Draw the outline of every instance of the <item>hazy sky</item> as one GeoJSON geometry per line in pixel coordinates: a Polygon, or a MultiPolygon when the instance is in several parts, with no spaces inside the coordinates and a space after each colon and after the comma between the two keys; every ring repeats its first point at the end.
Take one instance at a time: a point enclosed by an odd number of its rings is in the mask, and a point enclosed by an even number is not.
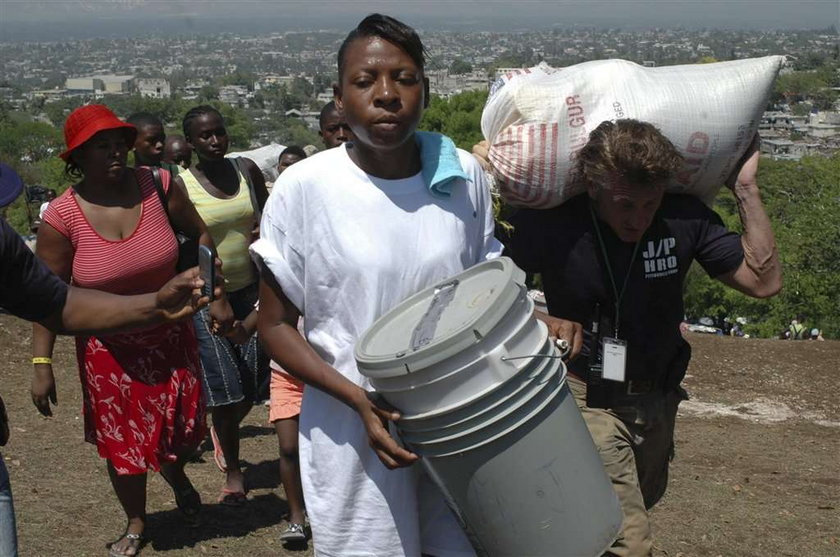
{"type": "Polygon", "coordinates": [[[189,29],[201,28],[203,21],[229,21],[233,32],[241,33],[248,28],[249,20],[254,31],[330,28],[345,30],[368,13],[377,11],[393,15],[421,29],[521,29],[558,26],[605,26],[632,28],[663,27],[771,29],[808,29],[840,26],[840,0],[594,0],[590,1],[534,0],[397,0],[393,1],[313,0],[239,0],[221,1],[193,0],[0,0],[0,40],[26,38],[26,34],[43,35],[46,28],[56,41],[61,36],[92,36],[112,33],[125,19],[184,21],[189,29]]]}

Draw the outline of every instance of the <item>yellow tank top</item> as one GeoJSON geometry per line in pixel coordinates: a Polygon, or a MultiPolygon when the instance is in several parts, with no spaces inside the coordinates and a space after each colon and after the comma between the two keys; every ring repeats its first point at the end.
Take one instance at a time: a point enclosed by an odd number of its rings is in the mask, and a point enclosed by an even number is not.
{"type": "Polygon", "coordinates": [[[222,262],[222,269],[225,279],[225,287],[228,292],[236,291],[252,284],[257,278],[248,251],[252,236],[252,231],[256,223],[251,197],[245,178],[237,172],[239,177],[239,190],[233,198],[220,199],[208,193],[200,184],[190,169],[179,174],[185,185],[189,196],[206,226],[216,246],[218,255],[222,262]]]}

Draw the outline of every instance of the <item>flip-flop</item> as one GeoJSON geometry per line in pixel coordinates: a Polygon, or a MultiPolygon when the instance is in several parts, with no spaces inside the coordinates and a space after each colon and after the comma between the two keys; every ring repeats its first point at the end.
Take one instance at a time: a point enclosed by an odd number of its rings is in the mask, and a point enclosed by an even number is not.
{"type": "Polygon", "coordinates": [[[243,491],[232,490],[225,488],[223,488],[218,499],[218,503],[226,506],[237,507],[243,506],[247,501],[247,494],[243,491]]]}
{"type": "Polygon", "coordinates": [[[222,448],[218,437],[214,427],[211,424],[210,429],[210,435],[214,450],[213,455],[214,461],[221,472],[226,472],[227,470],[226,462],[222,448]]]}
{"type": "Polygon", "coordinates": [[[140,554],[140,552],[145,542],[145,538],[143,533],[129,533],[126,529],[126,532],[113,542],[108,543],[107,546],[109,550],[109,557],[135,557],[140,554]],[[130,542],[126,549],[134,548],[134,553],[118,552],[112,547],[123,539],[127,539],[130,542]]]}

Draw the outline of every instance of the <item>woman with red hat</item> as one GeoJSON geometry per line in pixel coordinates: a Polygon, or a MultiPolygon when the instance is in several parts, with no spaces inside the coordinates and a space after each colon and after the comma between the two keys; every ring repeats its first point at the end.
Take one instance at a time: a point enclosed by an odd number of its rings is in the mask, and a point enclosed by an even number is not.
{"type": "MultiPolygon", "coordinates": [[[[106,106],[88,104],[69,115],[64,130],[67,149],[61,156],[66,163],[65,174],[79,181],[49,205],[38,234],[37,255],[58,275],[72,284],[120,294],[151,293],[175,275],[179,250],[172,226],[213,249],[213,241],[183,190],[170,187],[169,173],[160,171],[167,208],[163,207],[150,169],[127,167],[127,155],[135,140],[136,128],[119,120],[106,106]]],[[[127,333],[75,338],[83,392],[86,441],[96,444],[100,456],[106,459],[112,485],[129,521],[123,535],[110,545],[110,556],[136,555],[142,546],[145,523],[146,471],[159,470],[174,490],[176,503],[188,521],[195,522],[201,505],[200,497],[183,471],[186,460],[206,433],[205,414],[195,333],[192,323],[185,321],[127,333]]],[[[38,324],[34,325],[32,400],[42,414],[51,415],[50,400],[55,405],[55,381],[51,364],[55,335],[38,324]]],[[[231,323],[232,313],[224,297],[212,303],[211,313],[221,322],[231,323]]]]}

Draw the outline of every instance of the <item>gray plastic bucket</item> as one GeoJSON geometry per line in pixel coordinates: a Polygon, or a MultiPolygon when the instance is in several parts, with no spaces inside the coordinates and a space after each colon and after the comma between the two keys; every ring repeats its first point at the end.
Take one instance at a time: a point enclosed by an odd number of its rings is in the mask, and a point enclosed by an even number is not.
{"type": "MultiPolygon", "coordinates": [[[[555,364],[552,359],[535,357],[516,375],[495,389],[481,396],[455,408],[415,415],[403,416],[396,425],[402,433],[417,431],[436,430],[458,426],[468,420],[473,420],[488,412],[495,412],[513,396],[517,396],[520,391],[547,379],[555,364]]],[[[547,338],[545,348],[540,351],[541,354],[550,354],[552,349],[551,341],[547,338]]]]}
{"type": "Polygon", "coordinates": [[[622,512],[585,424],[565,382],[565,367],[548,337],[546,327],[532,317],[533,304],[523,289],[524,275],[507,257],[480,264],[411,297],[377,321],[362,337],[356,347],[357,367],[389,402],[404,412],[396,426],[405,444],[422,456],[421,463],[443,492],[480,556],[596,556],[609,547],[621,526],[622,512]]]}
{"type": "Polygon", "coordinates": [[[479,555],[520,557],[525,556],[579,557],[601,555],[612,543],[622,524],[621,508],[568,386],[564,384],[528,419],[523,420],[519,426],[491,440],[460,451],[440,455],[424,454],[426,447],[408,444],[422,456],[421,462],[430,476],[440,488],[479,555]]]}
{"type": "MultiPolygon", "coordinates": [[[[562,383],[560,372],[561,363],[551,359],[543,359],[543,365],[535,367],[533,372],[524,373],[509,381],[490,396],[483,397],[471,404],[456,411],[436,415],[424,420],[412,420],[408,421],[415,429],[405,429],[406,420],[397,421],[397,428],[406,442],[428,444],[439,447],[451,441],[475,434],[479,438],[456,443],[452,450],[459,450],[460,446],[470,447],[493,436],[493,430],[504,430],[519,423],[527,413],[527,407],[532,408],[551,397],[552,391],[557,390],[562,383]]],[[[442,449],[429,448],[439,454],[442,449]]]]}
{"type": "Polygon", "coordinates": [[[528,364],[526,359],[507,360],[508,355],[534,354],[548,341],[548,331],[544,324],[533,318],[533,302],[524,296],[516,302],[518,315],[503,322],[485,337],[476,342],[472,350],[466,350],[456,354],[440,363],[400,376],[388,378],[371,379],[372,386],[393,405],[408,414],[418,414],[433,411],[441,411],[462,405],[495,389],[520,372],[528,364]]]}

